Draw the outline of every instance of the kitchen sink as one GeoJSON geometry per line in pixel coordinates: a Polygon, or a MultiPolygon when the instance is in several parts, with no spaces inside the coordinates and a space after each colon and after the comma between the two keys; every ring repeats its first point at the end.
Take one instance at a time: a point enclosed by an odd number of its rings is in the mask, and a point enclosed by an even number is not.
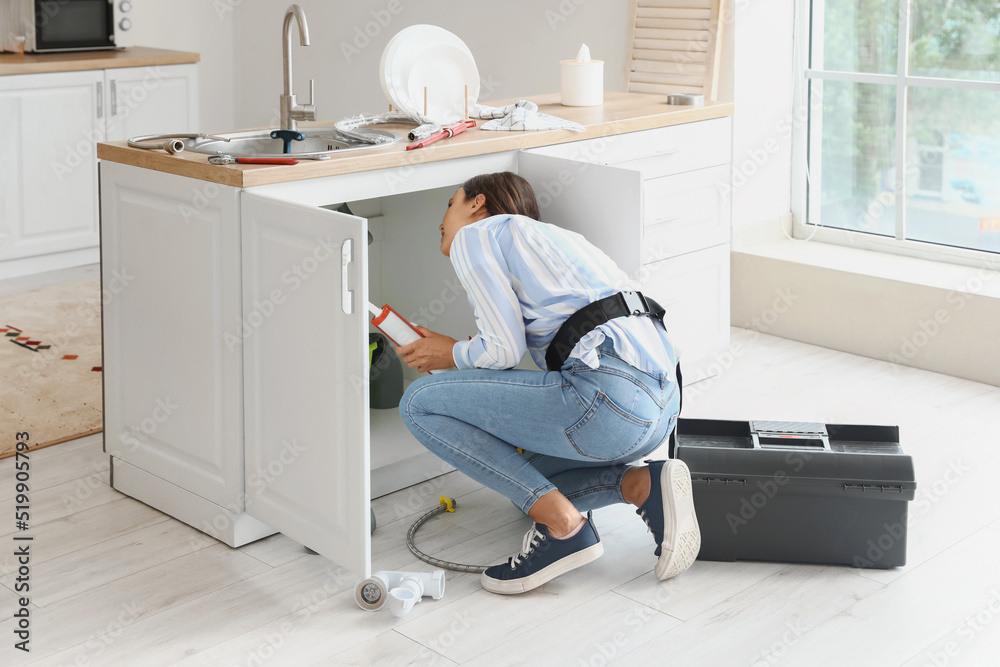
{"type": "Polygon", "coordinates": [[[211,138],[188,139],[184,141],[186,150],[212,155],[224,153],[237,157],[278,157],[291,156],[299,158],[326,156],[337,151],[360,150],[393,144],[401,140],[400,136],[390,131],[367,128],[366,132],[384,137],[385,141],[377,144],[358,142],[345,137],[332,127],[300,127],[296,130],[306,136],[304,140],[291,142],[288,155],[283,153],[283,140],[270,137],[271,129],[217,134],[212,136],[229,138],[229,142],[211,138]]]}

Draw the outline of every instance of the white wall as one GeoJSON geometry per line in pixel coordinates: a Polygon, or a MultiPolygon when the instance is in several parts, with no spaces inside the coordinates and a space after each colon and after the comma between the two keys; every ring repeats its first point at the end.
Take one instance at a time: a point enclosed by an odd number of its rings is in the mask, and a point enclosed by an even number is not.
{"type": "Polygon", "coordinates": [[[134,26],[131,32],[131,39],[135,45],[200,53],[199,83],[200,127],[191,130],[209,131],[233,129],[234,119],[235,57],[233,19],[236,9],[233,4],[239,0],[133,0],[132,14],[134,26]]]}
{"type": "MultiPolygon", "coordinates": [[[[461,2],[438,0],[369,0],[336,3],[319,0],[298,0],[308,19],[312,42],[310,47],[293,46],[294,89],[301,102],[308,94],[308,79],[316,79],[318,118],[327,119],[386,111],[389,107],[377,78],[381,53],[392,36],[407,26],[423,23],[438,25],[461,37],[473,53],[482,80],[481,101],[559,91],[559,60],[574,57],[582,41],[590,45],[592,57],[605,60],[605,85],[608,90],[623,90],[627,2],[591,0],[515,0],[507,3],[461,2]]],[[[282,86],[281,63],[281,25],[286,3],[272,0],[244,0],[235,8],[237,81],[236,88],[236,120],[239,127],[272,124],[282,86]]]]}
{"type": "MultiPolygon", "coordinates": [[[[505,4],[438,0],[359,0],[348,2],[297,0],[306,13],[312,40],[311,47],[293,46],[294,89],[304,103],[310,77],[316,80],[318,114],[321,119],[334,119],[360,113],[371,114],[387,110],[387,103],[377,79],[381,52],[394,34],[411,24],[426,23],[442,26],[464,39],[475,57],[482,81],[480,100],[527,96],[559,91],[559,60],[573,57],[583,41],[590,46],[593,57],[605,60],[605,90],[624,90],[628,4],[627,0],[511,0],[505,4]]],[[[292,0],[134,0],[134,44],[199,52],[201,131],[214,131],[275,124],[282,84],[281,28],[284,12],[292,0]]],[[[733,101],[734,24],[725,27],[719,99],[733,101]]]]}
{"type": "Polygon", "coordinates": [[[791,159],[793,88],[793,13],[796,0],[733,0],[736,25],[734,51],[733,85],[736,110],[734,118],[733,147],[734,186],[733,201],[733,224],[735,228],[788,215],[791,209],[791,159]]]}

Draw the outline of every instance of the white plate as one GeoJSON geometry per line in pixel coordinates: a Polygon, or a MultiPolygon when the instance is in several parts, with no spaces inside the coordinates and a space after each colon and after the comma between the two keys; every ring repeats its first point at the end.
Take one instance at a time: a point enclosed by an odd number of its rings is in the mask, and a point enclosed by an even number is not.
{"type": "Polygon", "coordinates": [[[467,102],[470,107],[478,99],[480,80],[474,59],[467,51],[451,44],[434,44],[421,50],[410,66],[406,87],[408,99],[423,111],[425,87],[427,92],[427,116],[440,123],[452,123],[464,118],[467,102]]]}
{"type": "Polygon", "coordinates": [[[393,61],[399,45],[406,37],[406,30],[404,29],[393,37],[386,46],[381,57],[379,68],[379,76],[380,82],[383,92],[388,100],[398,109],[402,108],[400,104],[397,100],[391,86],[391,65],[393,61]]]}
{"type": "MultiPolygon", "coordinates": [[[[451,45],[463,50],[474,64],[471,52],[462,40],[452,33],[437,26],[421,24],[405,28],[392,38],[384,51],[380,68],[380,81],[387,98],[402,110],[414,113],[423,113],[422,89],[418,100],[411,100],[408,91],[409,70],[419,55],[425,48],[443,44],[451,45]]],[[[475,95],[473,95],[473,86],[470,85],[470,105],[478,99],[478,71],[475,78],[475,95]]]]}

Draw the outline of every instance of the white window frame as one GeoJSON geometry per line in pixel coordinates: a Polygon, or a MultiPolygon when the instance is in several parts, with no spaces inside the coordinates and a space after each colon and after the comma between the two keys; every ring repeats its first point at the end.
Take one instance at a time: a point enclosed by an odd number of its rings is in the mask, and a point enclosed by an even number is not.
{"type": "MultiPolygon", "coordinates": [[[[855,231],[825,227],[805,223],[816,211],[819,198],[815,196],[811,203],[812,210],[807,212],[807,170],[809,149],[820,151],[821,131],[809,132],[811,124],[815,129],[822,119],[821,114],[809,114],[808,121],[793,123],[792,162],[792,188],[793,238],[809,239],[846,246],[972,266],[996,266],[1000,259],[997,252],[954,247],[905,238],[905,206],[907,194],[906,178],[901,176],[900,165],[906,165],[907,154],[906,135],[908,88],[912,86],[994,91],[1000,94],[1000,83],[983,81],[912,76],[908,74],[908,38],[910,31],[910,7],[913,0],[901,0],[898,27],[898,58],[896,74],[876,74],[832,71],[811,68],[810,39],[810,20],[812,10],[822,16],[825,0],[795,0],[796,12],[793,43],[794,57],[793,118],[800,118],[808,110],[809,80],[817,80],[862,83],[888,84],[896,87],[896,135],[895,158],[897,178],[896,189],[896,238],[855,231]]],[[[822,54],[822,31],[818,31],[812,52],[822,54]]],[[[819,167],[818,163],[809,175],[810,180],[817,182],[819,167]]]]}

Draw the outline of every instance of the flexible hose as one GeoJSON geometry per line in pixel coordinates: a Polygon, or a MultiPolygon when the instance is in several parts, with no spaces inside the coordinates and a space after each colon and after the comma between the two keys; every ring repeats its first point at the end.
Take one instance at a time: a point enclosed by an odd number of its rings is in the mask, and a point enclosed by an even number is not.
{"type": "Polygon", "coordinates": [[[409,124],[415,125],[414,129],[409,132],[408,138],[412,140],[426,137],[440,130],[441,126],[430,119],[421,115],[404,112],[389,112],[372,116],[359,115],[342,119],[333,124],[336,130],[353,141],[374,144],[386,143],[390,140],[386,136],[370,132],[365,132],[365,128],[375,125],[392,123],[409,124]]]}
{"type": "Polygon", "coordinates": [[[415,546],[415,536],[420,527],[432,517],[445,511],[453,511],[456,506],[455,500],[449,499],[451,510],[442,498],[442,503],[424,514],[415,521],[408,531],[406,539],[409,550],[419,559],[433,566],[466,573],[482,573],[489,567],[482,565],[470,565],[442,560],[424,553],[415,546]]]}

